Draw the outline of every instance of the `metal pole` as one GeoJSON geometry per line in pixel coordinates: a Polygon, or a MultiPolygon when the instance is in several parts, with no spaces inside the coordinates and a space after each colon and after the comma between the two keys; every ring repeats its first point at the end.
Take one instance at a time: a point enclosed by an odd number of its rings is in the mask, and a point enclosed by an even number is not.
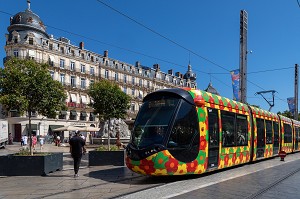
{"type": "Polygon", "coordinates": [[[297,120],[298,120],[298,78],[299,80],[298,73],[298,64],[295,64],[295,83],[294,90],[295,88],[294,93],[295,97],[294,95],[295,101],[295,108],[294,119],[297,120]]]}
{"type": "Polygon", "coordinates": [[[248,15],[246,11],[245,10],[241,10],[240,13],[240,101],[243,103],[247,103],[247,38],[248,20],[248,15]]]}

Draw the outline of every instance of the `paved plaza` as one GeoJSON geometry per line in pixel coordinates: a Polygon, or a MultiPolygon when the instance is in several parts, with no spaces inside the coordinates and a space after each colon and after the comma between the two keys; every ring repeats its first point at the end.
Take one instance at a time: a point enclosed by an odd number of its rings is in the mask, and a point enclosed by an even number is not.
{"type": "MultiPolygon", "coordinates": [[[[198,176],[184,176],[152,177],[142,176],[132,172],[124,166],[111,166],[113,165],[88,167],[88,154],[84,156],[82,162],[78,178],[73,177],[73,168],[68,146],[57,147],[52,144],[45,144],[43,151],[47,152],[63,152],[63,170],[51,173],[46,176],[0,176],[0,199],[28,199],[47,198],[51,199],[84,198],[92,199],[105,198],[126,198],[130,199],[143,198],[148,199],[157,198],[212,198],[216,199],[255,198],[300,198],[300,193],[298,190],[298,186],[300,179],[300,153],[290,154],[286,157],[285,161],[280,161],[278,157],[252,164],[248,164],[235,168],[198,176]]],[[[13,145],[9,145],[6,149],[0,149],[0,154],[14,153],[20,149],[19,143],[13,145]]],[[[94,150],[94,148],[90,146],[87,151],[94,150]]]]}

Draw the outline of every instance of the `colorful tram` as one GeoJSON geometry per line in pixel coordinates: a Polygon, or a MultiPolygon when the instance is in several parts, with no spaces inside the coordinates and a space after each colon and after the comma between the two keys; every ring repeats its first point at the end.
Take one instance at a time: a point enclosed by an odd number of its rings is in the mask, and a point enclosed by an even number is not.
{"type": "Polygon", "coordinates": [[[295,152],[300,150],[299,138],[300,122],[283,116],[279,115],[220,96],[203,91],[189,88],[176,88],[159,90],[149,94],[144,98],[142,106],[137,116],[132,133],[130,141],[126,149],[126,164],[128,168],[135,172],[145,175],[175,175],[198,174],[242,164],[276,156],[277,156],[280,150],[289,153],[295,152]]]}

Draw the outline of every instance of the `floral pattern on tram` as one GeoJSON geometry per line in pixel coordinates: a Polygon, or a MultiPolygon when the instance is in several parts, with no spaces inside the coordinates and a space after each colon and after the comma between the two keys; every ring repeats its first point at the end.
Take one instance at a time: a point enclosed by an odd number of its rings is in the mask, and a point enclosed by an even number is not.
{"type": "MultiPolygon", "coordinates": [[[[267,111],[263,110],[259,108],[255,107],[252,106],[251,108],[253,116],[254,128],[255,139],[254,140],[254,155],[253,160],[256,160],[257,141],[257,127],[256,118],[277,122],[279,122],[279,119],[277,114],[267,111]]],[[[266,157],[271,157],[274,155],[273,152],[273,143],[271,144],[266,143],[266,140],[265,142],[265,148],[263,157],[268,158],[266,157]]],[[[276,153],[275,155],[277,155],[276,153]]],[[[273,134],[274,136],[274,133],[273,134]]]]}
{"type": "MultiPolygon", "coordinates": [[[[204,91],[192,89],[187,88],[186,90],[188,90],[194,99],[205,100],[205,106],[211,108],[232,112],[247,115],[248,131],[248,137],[251,138],[251,134],[249,116],[249,111],[248,106],[236,101],[223,97],[209,93],[204,91]]],[[[250,161],[250,140],[249,138],[247,146],[242,146],[221,148],[222,146],[222,139],[219,140],[219,145],[221,149],[219,156],[218,168],[224,168],[248,162],[250,161]]],[[[201,138],[205,138],[205,154],[207,157],[208,151],[208,117],[201,115],[200,114],[198,119],[205,118],[205,125],[200,121],[201,138]]],[[[207,108],[198,107],[198,113],[203,113],[207,115],[207,108]]],[[[222,129],[220,124],[219,129],[219,137],[222,138],[222,129]]],[[[219,123],[221,123],[221,118],[219,112],[219,123]]]]}
{"type": "Polygon", "coordinates": [[[126,163],[129,169],[130,169],[135,172],[145,175],[171,175],[194,174],[199,174],[204,173],[207,167],[207,160],[203,157],[205,157],[205,153],[202,151],[200,151],[198,156],[196,160],[193,161],[188,163],[184,163],[177,160],[167,151],[169,150],[164,150],[146,158],[146,159],[139,161],[135,161],[131,160],[128,158],[126,158],[126,163]]]}

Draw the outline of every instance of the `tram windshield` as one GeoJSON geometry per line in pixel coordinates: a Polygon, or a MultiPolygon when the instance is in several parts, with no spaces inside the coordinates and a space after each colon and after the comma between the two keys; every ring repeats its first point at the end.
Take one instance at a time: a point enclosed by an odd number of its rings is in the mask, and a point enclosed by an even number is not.
{"type": "Polygon", "coordinates": [[[151,145],[156,144],[163,144],[170,122],[180,101],[180,99],[175,97],[165,96],[161,97],[155,96],[156,97],[148,100],[149,101],[144,102],[136,119],[135,125],[132,134],[132,143],[139,148],[144,148],[151,145]]]}

